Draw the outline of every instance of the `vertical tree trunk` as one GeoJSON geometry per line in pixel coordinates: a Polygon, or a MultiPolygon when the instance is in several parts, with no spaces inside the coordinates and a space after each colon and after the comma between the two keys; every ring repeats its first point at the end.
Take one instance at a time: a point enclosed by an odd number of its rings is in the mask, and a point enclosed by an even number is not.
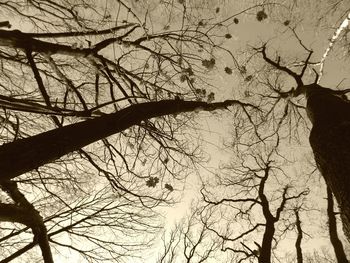
{"type": "Polygon", "coordinates": [[[337,229],[337,225],[336,218],[334,210],[334,207],[333,196],[330,188],[327,186],[327,204],[328,223],[330,239],[336,256],[337,260],[338,263],[348,263],[344,249],[341,241],[338,236],[337,229]]]}
{"type": "Polygon", "coordinates": [[[275,231],[274,223],[272,219],[271,220],[267,220],[265,228],[265,230],[262,243],[261,245],[261,249],[259,257],[259,263],[270,263],[271,261],[271,259],[272,243],[275,231]]]}
{"type": "Polygon", "coordinates": [[[302,232],[301,222],[299,214],[299,210],[297,209],[294,210],[294,211],[296,218],[296,222],[295,222],[297,230],[297,237],[295,245],[296,249],[297,257],[297,263],[303,263],[303,257],[301,244],[303,236],[303,230],[302,232]]]}

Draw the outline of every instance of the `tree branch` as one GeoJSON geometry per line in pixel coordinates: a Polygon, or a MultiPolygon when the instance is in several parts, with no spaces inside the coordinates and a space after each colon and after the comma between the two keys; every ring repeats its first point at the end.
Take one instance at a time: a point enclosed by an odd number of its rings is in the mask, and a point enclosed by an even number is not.
{"type": "MultiPolygon", "coordinates": [[[[19,190],[16,183],[11,181],[1,181],[1,188],[8,193],[15,203],[15,204],[0,204],[0,221],[4,221],[15,222],[21,223],[31,228],[33,232],[34,236],[34,245],[36,242],[39,244],[42,254],[45,263],[54,263],[49,243],[47,234],[47,230],[43,220],[39,213],[29,201],[25,197],[19,190]]],[[[30,243],[29,245],[23,248],[23,249],[31,247],[30,243]]]]}
{"type": "Polygon", "coordinates": [[[24,173],[28,172],[45,164],[53,161],[71,152],[78,150],[86,145],[120,132],[143,121],[156,117],[167,115],[198,111],[213,111],[219,109],[225,109],[230,106],[237,105],[244,107],[255,107],[236,100],[227,100],[223,102],[210,103],[195,101],[169,100],[162,100],[164,101],[149,102],[132,105],[117,112],[52,130],[27,138],[19,140],[0,146],[0,171],[1,169],[0,181],[11,179],[24,173]],[[16,166],[12,165],[16,162],[16,166]]]}

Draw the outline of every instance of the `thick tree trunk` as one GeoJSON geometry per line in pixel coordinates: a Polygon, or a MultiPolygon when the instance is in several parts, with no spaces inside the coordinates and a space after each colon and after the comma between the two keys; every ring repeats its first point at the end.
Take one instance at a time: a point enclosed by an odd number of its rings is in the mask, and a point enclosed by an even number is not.
{"type": "Polygon", "coordinates": [[[274,223],[272,219],[268,220],[267,220],[265,228],[265,230],[261,247],[261,249],[259,257],[259,263],[270,263],[271,261],[271,259],[272,243],[275,231],[274,223]]]}
{"type": "Polygon", "coordinates": [[[69,153],[77,150],[89,144],[124,130],[144,120],[166,115],[200,110],[211,111],[217,109],[223,109],[234,104],[240,104],[238,101],[230,100],[219,103],[209,103],[194,101],[170,100],[163,100],[165,101],[152,102],[137,104],[130,106],[115,113],[92,119],[52,130],[27,138],[19,140],[0,146],[0,181],[11,179],[55,160],[69,153]]]}
{"type": "Polygon", "coordinates": [[[310,141],[315,157],[316,163],[327,184],[330,188],[335,197],[340,208],[344,232],[350,242],[350,103],[342,98],[332,94],[331,90],[323,88],[315,84],[315,85],[305,92],[308,98],[307,107],[308,114],[313,124],[310,136],[310,141]]]}

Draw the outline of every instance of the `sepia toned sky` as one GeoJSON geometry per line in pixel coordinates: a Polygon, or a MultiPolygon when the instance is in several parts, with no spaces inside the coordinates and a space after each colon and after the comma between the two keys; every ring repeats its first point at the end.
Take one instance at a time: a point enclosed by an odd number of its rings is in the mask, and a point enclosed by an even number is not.
{"type": "MultiPolygon", "coordinates": [[[[269,57],[281,56],[282,62],[287,64],[290,68],[296,69],[295,64],[306,58],[307,53],[301,46],[294,32],[306,47],[314,52],[311,61],[315,63],[315,69],[319,70],[318,64],[321,60],[333,35],[349,13],[350,5],[340,1],[337,8],[331,9],[336,1],[323,1],[311,0],[303,1],[285,0],[276,5],[266,6],[265,12],[268,16],[264,21],[257,21],[256,12],[261,9],[258,1],[219,1],[214,4],[209,0],[185,0],[186,4],[191,5],[191,11],[195,20],[200,16],[203,20],[228,21],[221,29],[216,32],[221,47],[232,53],[234,58],[228,56],[226,51],[218,51],[212,54],[216,59],[215,72],[208,72],[208,78],[213,85],[212,91],[215,95],[215,101],[221,101],[227,99],[239,99],[253,103],[252,98],[245,93],[246,89],[256,91],[254,81],[249,84],[243,79],[250,73],[253,79],[259,75],[264,61],[257,55],[253,56],[254,49],[266,43],[269,57]],[[245,76],[236,71],[234,59],[241,65],[246,65],[247,72],[245,76]],[[225,74],[224,67],[232,68],[235,74],[225,74]],[[232,38],[223,38],[222,34],[230,34],[232,38]],[[239,23],[234,23],[232,17],[236,17],[239,23]],[[289,21],[288,25],[284,25],[285,21],[289,21]]],[[[188,177],[183,188],[184,192],[175,207],[163,207],[158,210],[163,214],[166,227],[170,229],[183,217],[190,213],[190,207],[192,202],[200,199],[199,190],[203,183],[220,174],[221,166],[227,163],[233,156],[228,146],[232,133],[233,113],[229,111],[220,111],[214,114],[204,113],[198,113],[198,132],[203,140],[203,147],[207,161],[197,166],[195,172],[188,177]]],[[[146,22],[154,32],[159,32],[168,26],[170,31],[181,28],[183,9],[173,10],[169,8],[167,13],[160,4],[161,0],[128,0],[127,2],[138,17],[142,18],[147,17],[146,22]]],[[[350,87],[349,71],[350,73],[349,56],[346,49],[342,48],[342,41],[348,33],[342,33],[325,60],[322,79],[320,85],[328,87],[344,89],[350,87]]],[[[307,144],[307,133],[300,144],[289,145],[282,151],[300,165],[292,165],[286,168],[287,173],[302,175],[303,170],[301,166],[307,163],[305,156],[310,159],[311,150],[307,144]]],[[[139,262],[154,262],[163,243],[159,237],[154,246],[148,253],[146,257],[140,257],[139,262]]],[[[320,238],[310,238],[305,244],[310,250],[316,247],[329,246],[328,240],[325,234],[320,234],[320,238]]],[[[73,253],[69,254],[55,255],[57,262],[85,262],[80,258],[73,253]]],[[[315,184],[313,195],[316,203],[324,199],[325,190],[315,184]]],[[[14,20],[12,29],[18,29],[28,33],[32,30],[30,26],[14,20]]],[[[308,69],[305,76],[306,82],[312,82],[315,76],[312,70],[308,69]]],[[[108,6],[106,1],[100,1],[101,5],[111,12],[115,12],[116,6],[108,6]]],[[[292,88],[295,82],[286,80],[285,90],[292,88]]],[[[126,19],[132,14],[119,14],[126,19]]],[[[311,218],[310,234],[313,230],[311,224],[316,218],[311,218]]],[[[286,247],[290,244],[287,239],[286,247]]],[[[324,209],[324,204],[319,206],[324,209]]]]}
{"type": "MultiPolygon", "coordinates": [[[[330,40],[338,28],[345,20],[350,9],[343,8],[335,12],[330,12],[332,2],[322,4],[317,1],[296,1],[293,10],[284,10],[284,8],[273,10],[271,16],[262,22],[256,21],[254,10],[247,15],[239,15],[239,24],[232,24],[227,31],[232,34],[232,38],[223,42],[223,46],[237,55],[237,59],[248,59],[249,55],[245,54],[246,50],[267,43],[268,51],[271,57],[279,55],[286,64],[293,69],[293,61],[306,59],[307,53],[300,45],[291,29],[292,28],[305,46],[313,51],[312,60],[315,64],[315,69],[319,72],[321,60],[330,44],[330,40]],[[282,25],[286,20],[290,21],[288,26],[282,25]]],[[[189,204],[190,200],[198,198],[198,191],[201,185],[196,180],[213,177],[215,173],[220,173],[219,167],[227,162],[230,157],[230,152],[223,145],[232,130],[229,125],[233,118],[223,112],[219,118],[204,118],[203,123],[205,138],[208,142],[206,150],[211,154],[210,163],[211,169],[199,169],[197,178],[190,181],[186,188],[185,204],[189,204]]],[[[335,40],[335,44],[325,58],[323,72],[320,85],[336,89],[350,88],[350,81],[349,74],[350,70],[349,55],[341,46],[341,41],[345,36],[350,27],[344,26],[339,38],[335,40]]],[[[239,91],[242,80],[236,76],[230,76],[218,73],[216,77],[216,84],[224,86],[227,93],[216,94],[218,100],[230,98],[236,98],[242,95],[239,91]]],[[[302,144],[291,146],[285,150],[293,155],[296,161],[300,166],[305,165],[305,155],[308,159],[312,155],[306,133],[302,144]]],[[[322,248],[329,248],[330,245],[326,234],[320,234],[320,236],[306,240],[303,244],[305,251],[322,248]]],[[[224,19],[245,9],[232,1],[232,5],[226,2],[220,10],[220,14],[224,19]]],[[[178,220],[189,207],[182,203],[167,211],[167,221],[178,220]]],[[[319,204],[325,201],[325,189],[318,187],[317,181],[314,186],[314,202],[319,204]]],[[[232,60],[223,54],[217,54],[218,60],[217,67],[232,66],[232,60]]],[[[305,77],[307,84],[314,81],[315,76],[310,67],[305,77]]],[[[302,218],[310,222],[309,227],[306,231],[312,233],[312,225],[317,224],[317,218],[302,218]]],[[[285,170],[291,173],[302,174],[302,170],[298,165],[285,170]]],[[[285,242],[286,252],[293,246],[294,239],[285,242]]],[[[292,81],[285,86],[287,91],[296,84],[292,81]]],[[[254,72],[254,63],[250,63],[251,71],[254,72]]],[[[325,209],[324,202],[319,208],[325,209]]]]}

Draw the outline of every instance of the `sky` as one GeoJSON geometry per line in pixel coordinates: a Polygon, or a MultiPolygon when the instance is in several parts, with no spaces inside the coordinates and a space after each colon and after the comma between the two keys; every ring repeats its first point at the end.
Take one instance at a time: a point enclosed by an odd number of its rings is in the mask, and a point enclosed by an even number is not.
{"type": "MultiPolygon", "coordinates": [[[[349,61],[342,58],[349,55],[339,48],[341,39],[344,35],[344,31],[348,26],[346,18],[350,7],[342,2],[339,8],[335,13],[328,11],[334,1],[296,1],[292,11],[282,6],[276,9],[267,7],[266,12],[269,17],[261,23],[255,19],[256,9],[249,10],[247,15],[238,15],[239,23],[227,23],[227,32],[232,35],[232,39],[221,39],[223,47],[232,52],[239,62],[243,64],[247,62],[247,71],[254,76],[258,76],[261,62],[257,56],[251,58],[251,48],[258,46],[267,41],[269,54],[273,56],[277,53],[287,60],[296,58],[305,59],[305,53],[298,44],[291,31],[282,25],[284,21],[290,20],[290,28],[294,27],[300,38],[306,46],[314,50],[313,62],[322,62],[323,68],[323,74],[320,84],[329,87],[334,87],[339,84],[340,88],[350,87],[350,80],[348,79],[349,61]],[[331,49],[326,53],[331,43],[335,43],[331,49]],[[325,16],[317,19],[322,12],[325,16]],[[314,15],[310,15],[313,11],[318,13],[314,15]],[[335,32],[340,32],[339,38],[335,32]],[[249,46],[250,52],[246,52],[249,46]]],[[[225,163],[229,160],[231,153],[223,144],[229,138],[232,131],[232,121],[231,112],[221,112],[207,119],[208,113],[201,114],[206,118],[200,118],[199,122],[204,140],[204,148],[210,157],[206,167],[199,166],[196,172],[187,179],[182,201],[172,208],[165,209],[165,220],[168,227],[188,213],[192,199],[198,198],[198,190],[201,185],[201,180],[206,180],[219,170],[219,166],[225,163]]],[[[229,98],[245,98],[241,86],[246,84],[239,74],[228,75],[223,72],[223,68],[228,67],[234,68],[233,62],[226,52],[218,52],[214,54],[217,59],[215,73],[208,72],[208,76],[217,88],[213,88],[216,101],[229,98]]],[[[162,16],[159,1],[141,1],[131,0],[127,2],[139,17],[144,17],[146,11],[150,18],[149,21],[154,31],[158,31],[168,24],[176,28],[181,22],[181,10],[175,10],[172,19],[168,21],[166,16],[162,16]]],[[[240,12],[257,1],[245,1],[220,1],[219,5],[215,6],[208,1],[203,0],[193,11],[193,16],[203,15],[203,19],[224,19],[240,12]],[[216,14],[215,9],[220,6],[220,11],[216,14]]],[[[299,161],[306,155],[310,153],[310,149],[302,145],[290,145],[287,151],[294,149],[289,154],[299,161]]],[[[13,29],[28,30],[25,25],[11,21],[13,29]]],[[[148,260],[141,260],[147,262],[152,262],[157,256],[157,244],[153,254],[148,260]]],[[[307,245],[318,246],[317,240],[313,239],[307,245]]],[[[322,245],[327,243],[324,237],[318,240],[322,245]]],[[[280,1],[291,6],[293,1],[280,1]]],[[[297,171],[299,167],[290,167],[290,171],[297,171]]],[[[70,262],[61,257],[58,262],[70,262]]],[[[311,80],[313,77],[311,69],[308,73],[311,80]]],[[[101,1],[102,6],[109,1],[101,1]]],[[[127,17],[130,13],[121,15],[127,17]]],[[[254,89],[253,84],[249,89],[254,89]]],[[[107,4],[105,10],[109,10],[107,4]]]]}
{"type": "MultiPolygon", "coordinates": [[[[265,42],[268,42],[268,47],[271,51],[271,57],[278,53],[284,55],[288,58],[296,54],[304,52],[304,56],[299,56],[299,59],[305,58],[305,50],[301,49],[297,39],[293,38],[291,31],[286,28],[281,27],[281,23],[290,19],[291,22],[290,27],[295,27],[299,38],[303,41],[303,44],[314,51],[313,60],[319,64],[315,66],[321,76],[320,81],[320,85],[333,88],[339,84],[339,88],[346,88],[350,84],[348,76],[349,68],[349,64],[347,59],[341,59],[345,55],[341,54],[339,42],[344,35],[344,31],[348,28],[348,20],[345,9],[340,11],[341,17],[337,17],[338,13],[333,16],[333,22],[329,27],[323,26],[315,31],[315,24],[318,21],[313,21],[313,17],[305,13],[300,14],[304,9],[310,10],[318,5],[312,1],[304,1],[308,3],[298,2],[300,6],[296,8],[296,12],[299,17],[298,22],[293,21],[293,14],[284,14],[279,18],[274,17],[274,21],[268,19],[262,23],[255,20],[250,16],[239,17],[240,21],[238,25],[231,26],[229,32],[233,35],[232,39],[223,43],[223,46],[233,52],[247,49],[247,46],[258,46],[265,42]]],[[[231,154],[228,152],[220,156],[219,152],[223,153],[222,143],[230,136],[230,131],[229,124],[225,127],[225,121],[230,122],[231,118],[227,116],[223,117],[224,123],[218,124],[214,119],[211,123],[206,120],[207,130],[210,131],[206,140],[214,142],[206,150],[216,157],[211,158],[212,167],[219,167],[225,163],[231,154]],[[220,129],[216,129],[221,126],[226,128],[220,129]]],[[[239,78],[232,81],[232,77],[224,74],[218,74],[216,79],[218,86],[225,86],[226,93],[218,94],[218,98],[237,97],[236,91],[240,83],[239,78]]],[[[288,151],[292,150],[295,161],[302,163],[306,156],[310,156],[311,152],[309,146],[305,146],[306,141],[301,145],[289,145],[288,151]]],[[[324,234],[317,238],[311,238],[303,243],[303,249],[310,251],[322,247],[329,247],[329,243],[328,239],[324,234]]],[[[325,189],[314,187],[314,201],[318,203],[322,200],[325,194],[325,189]]],[[[227,13],[231,14],[237,12],[236,6],[228,4],[222,10],[227,13]]],[[[179,219],[179,209],[185,209],[182,203],[174,208],[174,218],[179,219]]],[[[222,66],[230,66],[231,61],[224,55],[218,60],[225,65],[222,66]]],[[[195,199],[196,191],[189,190],[184,200],[191,200],[191,197],[195,199]]],[[[287,171],[296,174],[300,173],[300,167],[294,166],[287,171]]],[[[284,242],[285,248],[293,247],[294,239],[284,242]]],[[[309,226],[311,231],[312,227],[311,225],[317,222],[316,218],[304,218],[304,220],[310,220],[311,224],[309,226]]],[[[203,170],[199,170],[199,174],[211,176],[211,172],[203,170]]],[[[310,68],[309,73],[309,81],[313,80],[314,76],[310,68]]],[[[326,13],[327,8],[330,8],[331,4],[324,6],[321,10],[326,13]]],[[[195,182],[192,189],[196,189],[195,182]]],[[[331,19],[326,16],[325,20],[331,19]]]]}

